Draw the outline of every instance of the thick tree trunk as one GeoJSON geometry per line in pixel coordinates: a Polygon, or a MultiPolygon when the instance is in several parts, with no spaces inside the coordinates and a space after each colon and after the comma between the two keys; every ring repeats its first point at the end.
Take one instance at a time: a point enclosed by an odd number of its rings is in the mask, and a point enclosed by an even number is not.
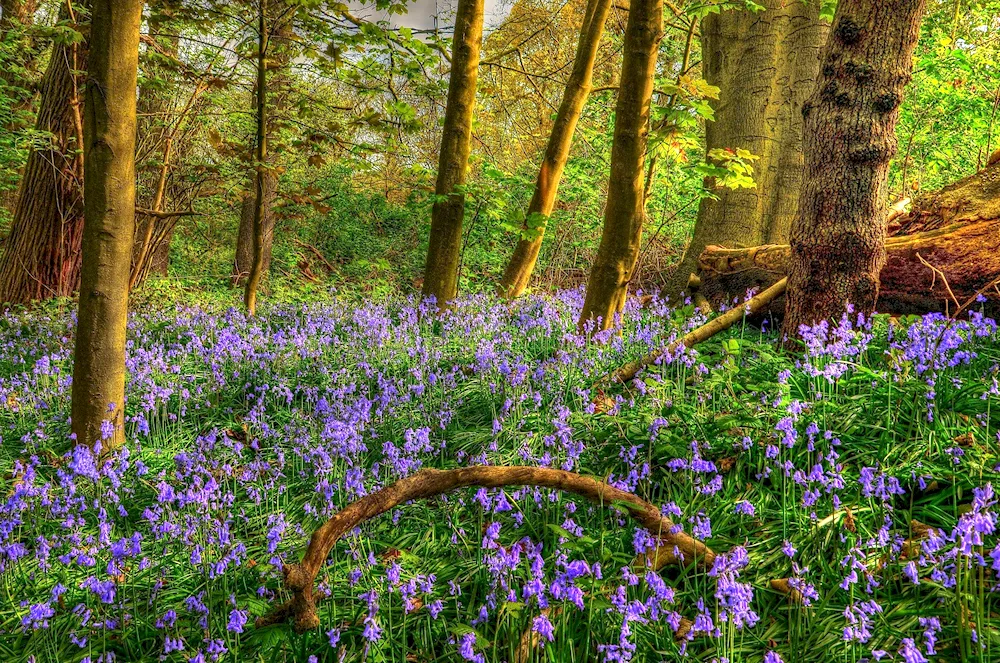
{"type": "Polygon", "coordinates": [[[474,112],[484,17],[483,0],[459,0],[456,15],[449,89],[441,143],[428,250],[424,273],[423,296],[435,298],[439,306],[444,307],[458,295],[458,272],[462,240],[462,230],[465,208],[464,188],[471,149],[471,130],[474,112]]]}
{"type": "Polygon", "coordinates": [[[625,300],[629,282],[639,254],[642,229],[645,216],[643,176],[648,134],[651,98],[659,44],[663,33],[663,0],[632,0],[625,33],[622,70],[616,108],[607,202],[601,241],[588,282],[585,301],[578,324],[581,331],[595,323],[598,330],[611,327],[625,300]]]}
{"type": "MultiPolygon", "coordinates": [[[[954,312],[957,301],[963,305],[1000,274],[1000,163],[996,163],[977,173],[915,200],[910,211],[893,222],[886,242],[887,262],[880,275],[879,297],[876,308],[879,312],[899,314],[918,314],[930,312],[954,312]],[[941,272],[936,274],[929,264],[941,272]]],[[[707,247],[700,259],[701,291],[716,308],[742,298],[749,289],[762,290],[787,274],[790,255],[789,245],[765,245],[747,248],[707,247]]],[[[1000,316],[1000,292],[989,287],[984,293],[987,313],[1000,316]]],[[[781,313],[785,308],[783,298],[772,307],[772,313],[781,313]]]]}
{"type": "Polygon", "coordinates": [[[840,0],[823,58],[818,86],[803,110],[805,121],[804,135],[805,173],[799,208],[791,233],[791,255],[784,332],[791,339],[797,337],[800,326],[838,317],[852,305],[857,313],[871,314],[877,302],[880,271],[885,262],[885,241],[887,226],[886,186],[890,160],[896,150],[895,128],[905,87],[911,78],[913,57],[926,0],[840,0]]]}
{"type": "Polygon", "coordinates": [[[540,251],[546,226],[555,204],[560,180],[569,156],[576,127],[592,87],[592,76],[595,62],[612,0],[589,0],[578,44],[573,67],[549,139],[522,229],[522,235],[501,280],[499,291],[501,297],[512,299],[522,295],[527,288],[540,251]]]}
{"type": "Polygon", "coordinates": [[[701,24],[703,75],[707,82],[720,88],[720,99],[713,104],[716,119],[706,123],[706,152],[716,149],[744,149],[759,157],[754,163],[755,189],[730,189],[716,185],[710,177],[704,184],[716,197],[701,200],[693,236],[665,291],[674,296],[684,289],[703,249],[709,244],[740,245],[744,246],[788,241],[789,231],[798,206],[803,166],[802,143],[802,107],[814,88],[819,74],[820,53],[828,33],[828,25],[820,19],[819,1],[764,0],[762,13],[736,9],[708,15],[701,24]]]}
{"type": "Polygon", "coordinates": [[[136,93],[141,0],[93,0],[91,49],[84,114],[84,155],[86,168],[84,253],[72,390],[72,428],[77,444],[93,446],[100,442],[104,450],[124,442],[125,350],[130,262],[135,223],[135,179],[136,93]]]}
{"type": "MultiPolygon", "coordinates": [[[[83,228],[83,192],[82,121],[81,117],[82,81],[74,76],[73,71],[87,70],[87,43],[54,44],[47,69],[41,82],[41,101],[35,129],[50,136],[48,148],[34,149],[29,155],[20,186],[12,224],[0,263],[0,302],[20,303],[72,294],[79,286],[81,247],[83,228]]],[[[70,20],[65,7],[60,15],[63,20],[70,20]]]]}

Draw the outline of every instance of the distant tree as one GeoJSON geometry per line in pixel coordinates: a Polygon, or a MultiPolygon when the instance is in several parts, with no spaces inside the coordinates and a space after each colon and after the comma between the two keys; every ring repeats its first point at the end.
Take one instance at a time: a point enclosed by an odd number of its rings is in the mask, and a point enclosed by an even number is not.
{"type": "Polygon", "coordinates": [[[717,150],[746,150],[758,158],[753,162],[755,186],[732,188],[721,186],[710,176],[705,183],[712,196],[702,199],[690,244],[670,281],[668,293],[675,296],[686,287],[690,274],[697,271],[698,258],[707,245],[744,246],[786,242],[798,205],[802,176],[802,107],[815,86],[819,71],[820,51],[826,40],[829,25],[820,18],[820,0],[762,0],[763,10],[732,9],[704,17],[701,28],[703,76],[708,83],[719,88],[719,100],[713,103],[714,119],[706,123],[706,150],[709,161],[717,150]]]}
{"type": "Polygon", "coordinates": [[[872,314],[879,291],[879,274],[886,260],[887,184],[890,162],[897,149],[895,131],[904,91],[912,76],[913,56],[926,0],[840,0],[823,55],[820,75],[816,89],[803,109],[805,170],[798,211],[791,232],[791,251],[784,331],[789,338],[797,337],[801,325],[839,317],[852,304],[858,313],[872,314]]]}
{"type": "Polygon", "coordinates": [[[83,260],[73,378],[71,414],[76,443],[91,446],[99,442],[105,450],[124,442],[125,353],[130,262],[135,225],[135,184],[136,96],[141,0],[94,0],[92,6],[91,47],[83,121],[85,181],[85,226],[83,240],[83,260]]]}
{"type": "Polygon", "coordinates": [[[616,108],[607,202],[601,241],[588,281],[585,301],[579,321],[581,331],[592,322],[597,324],[599,329],[608,329],[624,305],[629,283],[639,255],[643,223],[645,218],[644,169],[649,128],[651,99],[659,44],[663,34],[663,0],[632,0],[624,38],[622,70],[616,108]]]}
{"type": "Polygon", "coordinates": [[[88,10],[88,2],[75,4],[65,3],[60,10],[59,23],[63,30],[57,32],[40,86],[40,103],[35,128],[45,137],[30,152],[23,174],[10,231],[0,261],[0,302],[23,303],[72,294],[79,286],[83,213],[83,166],[81,130],[82,80],[78,72],[87,70],[88,44],[79,30],[78,19],[88,10]]]}
{"type": "Polygon", "coordinates": [[[501,280],[498,293],[504,298],[513,299],[524,293],[528,285],[541,248],[546,225],[555,205],[561,176],[568,160],[576,127],[592,87],[593,71],[605,25],[612,4],[612,0],[589,0],[573,65],[540,167],[533,195],[526,211],[520,238],[501,280]]]}
{"type": "Polygon", "coordinates": [[[440,147],[438,169],[431,223],[430,238],[424,273],[423,293],[425,297],[435,297],[439,306],[445,306],[457,296],[459,266],[466,195],[464,191],[471,147],[471,138],[483,28],[484,12],[483,0],[459,0],[455,22],[448,97],[440,147]]]}

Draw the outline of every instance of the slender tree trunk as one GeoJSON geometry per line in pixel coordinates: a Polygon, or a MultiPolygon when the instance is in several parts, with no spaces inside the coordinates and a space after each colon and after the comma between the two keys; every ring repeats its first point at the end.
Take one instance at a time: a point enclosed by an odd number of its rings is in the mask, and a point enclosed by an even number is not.
{"type": "Polygon", "coordinates": [[[255,204],[253,220],[253,258],[245,289],[244,302],[249,315],[255,315],[257,292],[263,273],[264,243],[265,235],[264,223],[267,212],[266,182],[267,170],[265,161],[267,157],[267,64],[266,59],[268,43],[267,10],[267,0],[260,0],[258,29],[259,35],[257,66],[256,97],[256,121],[257,125],[255,167],[255,204]]]}
{"type": "Polygon", "coordinates": [[[72,428],[77,444],[113,448],[124,441],[125,348],[130,260],[135,224],[135,179],[136,93],[141,0],[93,0],[91,49],[84,114],[84,155],[86,166],[84,254],[72,390],[72,428]]]}
{"type": "MultiPolygon", "coordinates": [[[[12,224],[0,262],[0,302],[20,303],[72,294],[79,286],[83,212],[82,187],[83,174],[81,101],[83,92],[73,71],[87,70],[87,42],[74,44],[54,44],[46,71],[41,82],[41,101],[35,129],[50,136],[47,148],[31,150],[22,178],[12,224]]],[[[61,20],[71,20],[69,12],[64,8],[60,13],[61,20]]],[[[86,6],[78,4],[76,8],[81,11],[86,6]]]]}
{"type": "Polygon", "coordinates": [[[598,329],[610,329],[626,298],[628,286],[639,252],[645,212],[644,182],[643,177],[649,126],[651,98],[659,44],[663,33],[663,0],[632,0],[624,38],[622,70],[616,108],[608,193],[602,237],[588,282],[585,301],[579,321],[580,330],[584,330],[592,323],[596,323],[598,329]]]}
{"type": "MultiPolygon", "coordinates": [[[[271,15],[278,24],[270,28],[271,34],[268,39],[269,50],[267,54],[268,68],[275,74],[266,82],[269,107],[265,124],[268,142],[272,142],[273,128],[276,119],[285,109],[286,101],[284,91],[289,86],[288,67],[290,55],[289,44],[293,36],[291,23],[287,18],[281,19],[280,12],[272,11],[271,15]]],[[[235,256],[231,277],[234,285],[245,285],[252,270],[257,252],[254,247],[255,228],[254,221],[257,208],[257,181],[258,173],[255,168],[251,177],[251,192],[242,201],[235,256]]],[[[274,206],[278,192],[278,177],[273,169],[267,168],[264,173],[264,208],[262,220],[263,232],[263,246],[260,270],[262,279],[268,274],[272,258],[274,230],[277,222],[274,206]]],[[[265,156],[272,164],[275,159],[272,148],[271,154],[265,156]]],[[[270,8],[285,6],[278,4],[270,8]]]]}
{"type": "Polygon", "coordinates": [[[459,0],[456,18],[448,96],[441,143],[428,251],[425,267],[423,297],[434,297],[440,307],[445,306],[458,295],[458,271],[462,242],[462,230],[465,208],[464,188],[471,149],[471,129],[473,120],[484,19],[483,0],[459,0]]]}
{"type": "Polygon", "coordinates": [[[784,332],[790,339],[797,337],[800,326],[838,317],[850,307],[866,315],[873,312],[879,291],[879,274],[886,260],[885,244],[887,225],[886,185],[890,161],[897,148],[895,129],[905,88],[911,77],[913,60],[925,0],[840,0],[823,58],[818,87],[805,106],[804,150],[806,163],[799,209],[791,233],[791,255],[784,332]]]}
{"type": "Polygon", "coordinates": [[[551,133],[522,229],[522,234],[499,285],[499,295],[509,300],[518,297],[527,289],[542,244],[545,228],[555,204],[560,180],[568,159],[576,127],[592,87],[593,70],[612,0],[589,0],[578,44],[573,67],[551,133]]]}
{"type": "Polygon", "coordinates": [[[675,296],[686,286],[690,274],[696,271],[698,257],[708,244],[747,245],[786,242],[798,205],[802,176],[802,107],[815,86],[819,74],[820,52],[828,34],[828,25],[820,19],[819,0],[761,0],[766,9],[760,13],[738,8],[707,16],[702,23],[703,74],[707,82],[720,88],[720,99],[713,104],[716,119],[706,123],[706,150],[742,148],[760,157],[754,164],[755,189],[718,188],[711,177],[704,184],[716,197],[702,199],[692,239],[668,284],[667,293],[675,296]]]}

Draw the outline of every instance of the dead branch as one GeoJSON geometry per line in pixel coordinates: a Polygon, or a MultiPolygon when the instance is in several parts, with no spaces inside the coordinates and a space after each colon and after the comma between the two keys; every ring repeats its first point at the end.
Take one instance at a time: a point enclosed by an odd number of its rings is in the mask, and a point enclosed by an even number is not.
{"type": "Polygon", "coordinates": [[[633,380],[639,371],[683,346],[689,348],[712,337],[717,334],[728,329],[746,316],[755,314],[765,307],[776,298],[784,293],[787,285],[787,276],[769,288],[753,297],[744,305],[736,306],[662,349],[657,350],[638,360],[625,365],[613,375],[612,382],[623,383],[633,380]]]}
{"type": "Polygon", "coordinates": [[[653,505],[633,494],[616,488],[602,481],[571,472],[550,468],[519,466],[473,466],[449,470],[424,469],[351,503],[314,531],[302,562],[284,565],[284,586],[294,594],[291,599],[256,621],[258,628],[293,618],[296,631],[303,632],[320,626],[314,593],[315,579],[336,543],[346,532],[400,505],[416,500],[434,497],[460,488],[472,486],[491,488],[511,486],[532,486],[559,490],[579,495],[600,505],[618,506],[627,512],[629,516],[657,537],[661,557],[664,562],[692,563],[701,568],[711,568],[716,554],[704,544],[680,530],[653,505]]]}

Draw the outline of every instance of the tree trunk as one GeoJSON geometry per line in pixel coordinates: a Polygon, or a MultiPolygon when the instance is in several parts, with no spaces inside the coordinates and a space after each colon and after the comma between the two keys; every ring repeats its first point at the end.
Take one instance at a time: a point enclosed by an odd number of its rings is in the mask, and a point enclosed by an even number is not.
{"type": "Polygon", "coordinates": [[[702,23],[703,75],[707,82],[721,89],[720,99],[713,103],[715,119],[706,123],[706,152],[718,149],[744,149],[760,157],[754,164],[755,189],[731,189],[715,185],[711,177],[704,184],[715,196],[701,201],[692,239],[666,290],[674,297],[684,289],[701,253],[707,244],[751,245],[786,242],[798,206],[803,166],[802,143],[802,107],[814,88],[819,74],[820,52],[826,40],[829,26],[820,19],[819,1],[764,0],[762,13],[739,9],[708,15],[702,23]]]}
{"type": "Polygon", "coordinates": [[[578,44],[573,67],[549,139],[522,229],[522,234],[500,283],[499,295],[508,300],[522,295],[527,288],[540,251],[546,226],[555,204],[560,180],[568,159],[576,126],[592,87],[592,76],[598,50],[612,2],[608,0],[589,0],[578,44]]]}
{"type": "MultiPolygon", "coordinates": [[[[266,94],[270,108],[265,108],[265,126],[267,142],[271,140],[274,120],[285,109],[285,96],[280,92],[290,84],[287,74],[290,55],[288,48],[293,36],[292,25],[286,16],[278,25],[269,28],[271,33],[268,38],[267,68],[275,73],[266,83],[266,94]]],[[[235,285],[245,284],[252,271],[257,252],[254,247],[255,230],[254,221],[257,210],[257,190],[259,169],[253,169],[251,179],[251,191],[242,201],[235,257],[231,277],[235,285]]],[[[261,252],[261,280],[269,271],[272,257],[274,230],[277,220],[274,207],[278,191],[278,177],[272,169],[265,167],[264,172],[264,201],[262,221],[263,231],[263,248],[261,252]]],[[[274,162],[274,154],[265,154],[265,159],[274,162]]],[[[274,21],[281,19],[280,11],[274,13],[274,21]]]]}
{"type": "MultiPolygon", "coordinates": [[[[981,292],[986,299],[981,303],[984,311],[994,317],[1000,316],[1000,292],[990,286],[1000,275],[1000,218],[964,223],[955,223],[938,229],[891,237],[886,242],[886,263],[880,274],[879,293],[876,308],[880,313],[901,314],[921,314],[932,312],[951,314],[971,301],[981,292]]],[[[713,246],[707,248],[700,260],[701,291],[716,307],[742,300],[748,289],[760,290],[769,287],[788,274],[792,251],[788,245],[765,245],[744,249],[729,249],[713,246]]],[[[782,300],[775,302],[771,312],[780,314],[785,308],[782,300]]],[[[972,310],[980,310],[980,303],[975,303],[972,310]]]]}
{"type": "Polygon", "coordinates": [[[578,324],[583,331],[593,322],[599,330],[611,327],[624,302],[632,272],[639,254],[643,221],[645,216],[643,179],[649,124],[651,98],[659,44],[663,33],[663,0],[632,0],[624,37],[622,70],[616,108],[608,193],[602,237],[588,282],[585,301],[578,324]]]}
{"type": "Polygon", "coordinates": [[[885,241],[887,226],[886,185],[890,161],[896,150],[895,128],[905,87],[911,78],[913,57],[925,0],[840,0],[823,58],[818,86],[803,109],[805,120],[804,134],[805,174],[799,209],[791,233],[791,255],[784,332],[791,339],[797,337],[800,326],[840,317],[852,304],[856,313],[871,314],[877,302],[880,270],[885,263],[885,241]]]}
{"type": "MultiPolygon", "coordinates": [[[[881,273],[877,309],[880,313],[919,314],[930,312],[954,312],[956,298],[962,305],[1000,274],[997,258],[1000,253],[1000,161],[983,170],[914,201],[910,212],[902,215],[890,225],[890,237],[886,240],[887,262],[881,273]],[[920,257],[942,272],[936,275],[932,269],[920,261],[920,257]]],[[[788,244],[744,248],[707,247],[700,260],[701,291],[716,308],[742,298],[747,290],[767,288],[787,273],[790,253],[788,244]]],[[[990,315],[1000,316],[1000,292],[987,288],[985,308],[990,315]]],[[[771,312],[780,314],[784,309],[783,298],[771,312]]]]}
{"type": "Polygon", "coordinates": [[[82,273],[72,392],[72,428],[77,444],[113,448],[124,441],[125,350],[130,262],[135,223],[135,179],[136,93],[141,0],[93,0],[91,50],[87,79],[88,90],[84,111],[85,204],[86,226],[83,243],[84,263],[82,273]]]}
{"type": "MultiPolygon", "coordinates": [[[[21,182],[11,228],[0,263],[0,302],[19,303],[73,294],[79,284],[83,213],[82,186],[83,174],[81,100],[82,94],[73,71],[87,70],[87,43],[54,44],[47,69],[41,82],[41,101],[35,129],[50,135],[48,148],[31,150],[21,182]]],[[[71,19],[65,6],[60,13],[61,20],[71,19]]],[[[86,6],[76,5],[81,11],[86,6]]]]}
{"type": "Polygon", "coordinates": [[[471,129],[473,120],[484,19],[483,0],[459,0],[455,22],[450,80],[441,143],[428,250],[424,273],[423,296],[435,298],[439,306],[444,307],[457,296],[459,263],[462,241],[462,230],[465,208],[464,188],[471,149],[471,129]]]}
{"type": "MultiPolygon", "coordinates": [[[[256,204],[256,180],[254,180],[254,191],[243,197],[240,210],[240,219],[232,277],[234,285],[245,284],[253,263],[254,255],[253,233],[256,204]]],[[[277,192],[277,178],[270,170],[265,175],[265,193],[264,236],[262,264],[262,275],[269,272],[273,248],[273,236],[276,220],[273,207],[277,192]]]]}
{"type": "Polygon", "coordinates": [[[265,161],[267,157],[267,65],[266,59],[268,46],[267,5],[266,0],[259,0],[258,45],[256,91],[256,152],[254,161],[255,183],[254,209],[252,230],[253,244],[253,256],[245,288],[244,301],[248,314],[252,316],[256,311],[257,291],[263,274],[264,242],[265,232],[264,225],[268,207],[266,188],[267,171],[265,161]]]}

